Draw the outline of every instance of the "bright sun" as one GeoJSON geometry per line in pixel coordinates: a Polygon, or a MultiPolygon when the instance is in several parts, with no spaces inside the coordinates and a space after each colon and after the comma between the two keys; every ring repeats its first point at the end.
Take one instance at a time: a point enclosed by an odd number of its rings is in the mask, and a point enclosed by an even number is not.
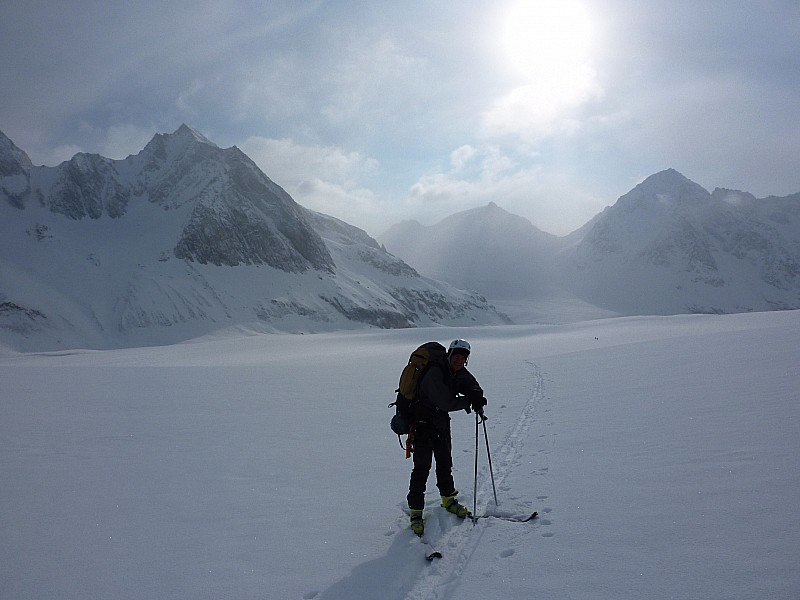
{"type": "Polygon", "coordinates": [[[513,66],[525,77],[540,84],[562,87],[575,78],[584,70],[589,57],[592,33],[591,21],[583,5],[578,0],[523,0],[515,4],[506,18],[503,39],[508,57],[513,66]]]}
{"type": "Polygon", "coordinates": [[[484,129],[491,134],[514,134],[532,138],[557,132],[574,130],[578,123],[570,114],[577,108],[603,93],[594,64],[593,22],[580,0],[517,0],[506,14],[501,35],[506,64],[512,67],[515,81],[512,89],[494,101],[491,108],[484,113],[484,129]]]}

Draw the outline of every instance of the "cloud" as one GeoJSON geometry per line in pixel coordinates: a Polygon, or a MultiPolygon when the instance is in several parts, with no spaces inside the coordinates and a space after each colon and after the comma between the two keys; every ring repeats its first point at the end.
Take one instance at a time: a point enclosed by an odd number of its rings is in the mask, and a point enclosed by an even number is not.
{"type": "Polygon", "coordinates": [[[470,145],[465,145],[453,151],[450,155],[450,162],[454,171],[459,171],[463,169],[477,153],[476,149],[470,145]]]}
{"type": "Polygon", "coordinates": [[[83,152],[81,148],[75,145],[59,145],[53,149],[48,153],[39,155],[39,160],[33,160],[34,164],[41,163],[48,166],[55,166],[61,163],[69,160],[78,153],[83,152]]]}
{"type": "Polygon", "coordinates": [[[78,125],[86,144],[82,146],[74,144],[63,144],[36,154],[36,159],[32,162],[53,166],[70,159],[76,154],[84,152],[99,154],[104,157],[119,160],[123,159],[130,155],[138,154],[158,131],[154,126],[144,127],[130,123],[114,125],[105,128],[95,126],[87,122],[83,122],[78,125]]]}
{"type": "Polygon", "coordinates": [[[132,124],[121,124],[108,127],[105,132],[104,139],[99,142],[99,153],[104,156],[115,159],[123,159],[130,155],[138,153],[152,139],[154,132],[152,127],[145,128],[132,124]]]}
{"type": "Polygon", "coordinates": [[[435,219],[491,201],[527,217],[545,230],[560,231],[582,224],[649,174],[672,166],[706,187],[736,187],[759,195],[796,193],[800,188],[800,120],[797,99],[800,88],[800,4],[795,0],[736,3],[724,11],[708,3],[640,2],[633,0],[563,0],[438,3],[371,2],[363,3],[276,0],[266,3],[168,0],[121,3],[86,0],[77,13],[72,2],[31,1],[5,4],[0,26],[1,129],[38,164],[54,164],[84,150],[119,158],[139,151],[155,133],[173,131],[184,121],[221,146],[237,144],[304,205],[376,230],[404,218],[435,219]]]}
{"type": "Polygon", "coordinates": [[[602,95],[602,90],[593,74],[588,69],[584,79],[569,90],[562,93],[535,85],[526,85],[517,87],[494,101],[491,106],[482,116],[482,134],[487,137],[512,135],[529,140],[559,135],[568,135],[580,128],[580,123],[573,110],[602,95]]]}
{"type": "Polygon", "coordinates": [[[414,86],[407,85],[424,69],[424,60],[410,56],[404,52],[396,41],[386,35],[364,46],[360,43],[350,45],[342,59],[325,77],[326,88],[332,91],[322,111],[332,124],[337,125],[370,119],[376,113],[386,118],[391,107],[414,96],[414,86]]]}
{"type": "Polygon", "coordinates": [[[347,152],[335,146],[315,146],[299,144],[290,139],[276,139],[254,136],[247,139],[240,147],[271,179],[280,185],[299,203],[304,207],[336,217],[354,225],[374,231],[386,217],[380,201],[373,192],[365,186],[365,182],[373,181],[380,171],[379,161],[356,152],[347,152]]]}
{"type": "Polygon", "coordinates": [[[664,83],[614,101],[620,112],[594,118],[589,124],[594,143],[602,143],[615,151],[606,160],[619,160],[630,165],[641,164],[642,170],[632,171],[643,177],[662,168],[673,167],[709,189],[716,187],[736,187],[760,196],[797,193],[800,189],[800,174],[791,178],[791,161],[795,162],[800,152],[800,123],[790,105],[796,101],[796,91],[781,90],[779,85],[757,81],[739,72],[710,72],[701,70],[687,73],[678,80],[664,83]],[[784,174],[776,179],[776,173],[784,174]]]}
{"type": "Polygon", "coordinates": [[[356,186],[360,180],[368,178],[379,170],[379,163],[374,159],[364,156],[358,152],[347,152],[335,146],[310,146],[297,143],[290,139],[274,139],[257,136],[251,136],[240,145],[240,149],[253,159],[268,176],[280,184],[292,187],[314,178],[346,186],[356,186]]]}
{"type": "Polygon", "coordinates": [[[564,235],[583,225],[588,219],[586,215],[597,214],[608,202],[578,185],[565,173],[543,168],[536,153],[528,149],[512,156],[495,144],[482,147],[459,148],[452,153],[451,171],[430,174],[421,178],[410,187],[404,210],[426,224],[431,224],[451,214],[495,202],[507,211],[526,217],[537,227],[557,235],[564,235]]]}
{"type": "Polygon", "coordinates": [[[385,215],[378,200],[371,190],[363,188],[353,188],[321,180],[316,177],[302,182],[293,188],[292,195],[303,207],[335,217],[365,230],[372,235],[382,232],[385,227],[385,215]]]}

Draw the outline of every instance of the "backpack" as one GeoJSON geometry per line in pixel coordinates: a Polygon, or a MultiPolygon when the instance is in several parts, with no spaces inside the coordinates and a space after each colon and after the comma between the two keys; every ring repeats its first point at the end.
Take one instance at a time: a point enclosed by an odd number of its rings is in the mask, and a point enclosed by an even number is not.
{"type": "Polygon", "coordinates": [[[447,353],[446,347],[437,342],[426,342],[411,353],[408,363],[403,369],[400,376],[396,400],[389,407],[395,406],[395,414],[391,421],[391,428],[398,436],[408,434],[412,419],[411,411],[421,379],[431,364],[447,353]]]}

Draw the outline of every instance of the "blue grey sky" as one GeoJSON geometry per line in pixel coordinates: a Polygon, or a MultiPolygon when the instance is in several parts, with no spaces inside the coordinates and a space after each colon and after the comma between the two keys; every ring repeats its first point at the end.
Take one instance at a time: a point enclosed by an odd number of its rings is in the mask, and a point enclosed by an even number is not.
{"type": "Polygon", "coordinates": [[[38,164],[54,165],[83,150],[118,159],[137,152],[157,133],[171,132],[185,122],[222,147],[237,145],[303,206],[339,217],[378,236],[392,223],[413,217],[428,225],[449,214],[494,202],[559,236],[576,229],[651,173],[672,167],[707,188],[726,187],[749,191],[760,197],[800,192],[800,2],[794,0],[497,0],[430,1],[162,0],[0,0],[0,128],[38,164]]]}

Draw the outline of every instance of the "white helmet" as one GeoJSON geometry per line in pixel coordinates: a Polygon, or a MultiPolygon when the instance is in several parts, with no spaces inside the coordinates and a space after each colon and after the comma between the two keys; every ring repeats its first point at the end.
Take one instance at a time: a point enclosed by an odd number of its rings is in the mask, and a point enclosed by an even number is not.
{"type": "Polygon", "coordinates": [[[455,353],[461,354],[468,358],[471,351],[470,344],[466,340],[460,339],[456,339],[451,342],[448,351],[448,359],[455,353]]]}

